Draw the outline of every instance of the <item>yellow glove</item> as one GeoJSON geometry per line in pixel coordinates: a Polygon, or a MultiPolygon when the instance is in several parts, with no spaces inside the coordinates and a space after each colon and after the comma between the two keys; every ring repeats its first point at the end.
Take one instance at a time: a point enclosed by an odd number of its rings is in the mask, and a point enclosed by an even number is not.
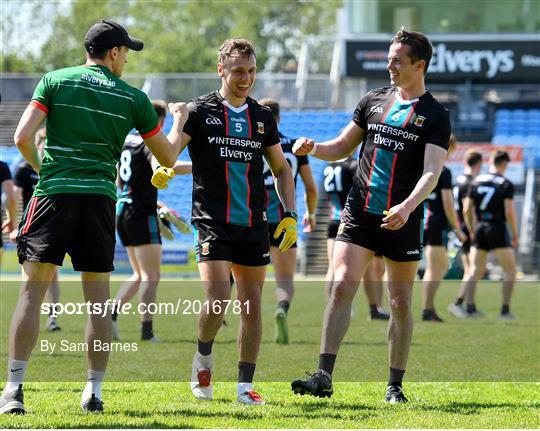
{"type": "Polygon", "coordinates": [[[278,239],[280,235],[284,232],[283,238],[279,246],[279,250],[283,252],[289,249],[297,240],[297,217],[295,212],[286,212],[284,217],[278,225],[273,235],[274,239],[278,239]]]}
{"type": "Polygon", "coordinates": [[[154,173],[151,179],[152,185],[158,189],[166,189],[168,186],[168,182],[173,178],[175,174],[173,169],[169,168],[162,167],[158,167],[154,173]]]}

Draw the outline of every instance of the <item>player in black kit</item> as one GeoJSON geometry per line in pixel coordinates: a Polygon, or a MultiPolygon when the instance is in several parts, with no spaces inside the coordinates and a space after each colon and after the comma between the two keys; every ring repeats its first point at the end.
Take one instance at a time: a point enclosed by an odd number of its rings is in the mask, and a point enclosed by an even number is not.
{"type": "MultiPolygon", "coordinates": [[[[133,274],[121,287],[115,298],[116,305],[130,301],[138,291],[141,304],[155,304],[157,287],[159,282],[162,250],[157,210],[157,190],[151,183],[152,174],[159,166],[139,133],[127,135],[122,151],[118,168],[118,184],[121,190],[117,205],[117,230],[121,241],[126,249],[133,274]]],[[[141,340],[158,341],[153,332],[153,316],[145,307],[146,312],[141,314],[141,340]]],[[[152,105],[157,114],[159,126],[162,127],[167,113],[167,104],[161,100],[153,100],[152,105]]],[[[177,161],[169,171],[169,175],[191,173],[191,163],[177,161]]],[[[121,340],[117,323],[118,314],[116,308],[112,312],[112,335],[114,340],[121,340]]]]}
{"type": "MultiPolygon", "coordinates": [[[[15,170],[13,180],[18,202],[22,195],[22,202],[24,211],[28,206],[28,204],[33,194],[35,187],[39,179],[39,175],[24,158],[17,166],[15,170]]],[[[58,278],[58,271],[56,268],[47,292],[47,299],[51,304],[55,304],[59,303],[60,297],[60,292],[58,278]]],[[[57,318],[54,312],[55,308],[52,305],[49,309],[49,314],[46,325],[46,329],[51,332],[62,330],[57,323],[57,318]]],[[[39,153],[42,155],[46,139],[46,128],[44,127],[37,131],[35,138],[35,143],[39,153]]],[[[18,228],[10,233],[10,239],[15,242],[18,232],[18,228]]]]}
{"type": "MultiPolygon", "coordinates": [[[[351,155],[347,159],[329,163],[324,170],[324,179],[323,184],[330,203],[330,219],[328,223],[327,234],[327,254],[329,263],[325,281],[325,295],[327,300],[330,298],[332,286],[334,282],[333,251],[342,212],[347,200],[347,197],[352,186],[358,165],[358,162],[355,155],[351,155]]],[[[384,263],[381,255],[376,255],[367,268],[363,277],[365,291],[369,304],[370,311],[369,320],[389,320],[389,313],[382,307],[383,287],[384,263]]]]}
{"type": "MultiPolygon", "coordinates": [[[[243,39],[229,39],[224,42],[219,50],[217,72],[222,81],[220,90],[198,98],[188,103],[189,118],[184,129],[182,143],[188,147],[193,166],[193,196],[192,221],[195,231],[195,250],[200,274],[209,306],[199,315],[197,351],[192,362],[191,389],[196,398],[210,400],[213,396],[211,377],[213,363],[212,346],[223,319],[226,303],[231,298],[230,279],[231,269],[237,286],[237,297],[241,304],[241,324],[238,341],[239,349],[237,402],[250,405],[265,404],[252,385],[262,331],[261,308],[261,294],[270,257],[263,171],[263,155],[269,165],[285,212],[274,234],[275,239],[285,231],[279,250],[288,250],[296,241],[297,216],[295,210],[294,183],[290,167],[281,150],[276,122],[270,109],[262,106],[248,96],[256,77],[256,56],[252,43],[243,39]]],[[[154,176],[162,176],[159,170],[154,176]]]]}
{"type": "Polygon", "coordinates": [[[6,213],[7,217],[4,221],[0,211],[0,221],[2,232],[0,232],[0,267],[3,253],[3,242],[1,233],[11,233],[15,228],[17,213],[17,202],[10,170],[6,162],[0,161],[0,177],[1,191],[6,195],[6,213]]]}
{"type": "MultiPolygon", "coordinates": [[[[470,148],[465,154],[464,160],[465,164],[463,174],[458,176],[453,191],[457,206],[457,212],[460,228],[468,238],[462,243],[461,250],[461,259],[464,270],[463,279],[469,276],[472,263],[470,260],[470,245],[471,241],[470,234],[465,224],[463,209],[464,198],[468,196],[471,185],[474,179],[480,171],[482,166],[482,154],[470,148]]],[[[454,303],[449,304],[448,311],[456,317],[465,319],[468,315],[463,308],[464,294],[464,283],[462,283],[458,292],[457,297],[454,303]]]]}
{"type": "MultiPolygon", "coordinates": [[[[276,293],[277,307],[274,315],[275,319],[275,335],[274,339],[277,344],[288,344],[289,338],[287,319],[290,304],[294,294],[294,275],[296,268],[297,255],[295,242],[288,251],[282,252],[278,249],[282,239],[281,235],[274,240],[274,232],[281,221],[284,213],[284,209],[279,198],[269,166],[265,162],[264,177],[267,199],[266,208],[269,228],[270,251],[276,282],[276,293]]],[[[306,212],[303,217],[304,232],[311,232],[316,226],[317,189],[307,156],[297,156],[292,153],[292,146],[296,139],[291,139],[278,132],[283,153],[291,168],[295,185],[298,177],[300,177],[305,187],[306,212]]],[[[259,100],[259,104],[270,108],[278,125],[280,121],[280,108],[278,103],[270,98],[259,100]]]]}
{"type": "Polygon", "coordinates": [[[509,312],[510,302],[516,271],[516,262],[514,249],[519,243],[516,214],[513,200],[514,190],[513,184],[503,176],[510,161],[508,153],[501,150],[495,150],[490,158],[489,173],[477,176],[471,186],[469,195],[465,200],[464,208],[465,220],[472,238],[471,257],[472,267],[469,276],[464,280],[465,286],[465,298],[467,306],[467,314],[476,312],[474,297],[477,280],[481,278],[485,271],[488,254],[492,251],[504,270],[504,279],[502,289],[502,305],[500,317],[506,319],[514,319],[514,315],[509,312]],[[511,231],[511,237],[508,231],[507,224],[511,231]]]}
{"type": "MultiPolygon", "coordinates": [[[[436,187],[426,200],[425,205],[424,232],[424,239],[426,267],[423,278],[422,299],[422,320],[427,321],[441,322],[443,321],[435,311],[434,300],[437,289],[448,268],[448,259],[447,248],[449,227],[454,229],[460,241],[464,242],[467,238],[460,228],[454,204],[454,198],[452,192],[452,173],[444,166],[436,187]]],[[[449,144],[448,155],[455,150],[456,143],[455,138],[452,134],[449,144]]]]}
{"type": "Polygon", "coordinates": [[[388,333],[390,373],[385,398],[386,402],[395,403],[408,401],[401,390],[412,335],[411,292],[422,251],[421,234],[423,209],[421,204],[435,187],[446,157],[450,131],[449,113],[425,88],[424,78],[432,55],[432,46],[425,35],[402,28],[393,38],[389,50],[387,67],[392,86],[371,91],[359,102],[351,122],[337,138],[320,144],[306,138],[299,139],[294,146],[295,154],[310,154],[325,160],[338,160],[349,154],[363,141],[357,173],[341,219],[333,255],[335,279],[330,300],[325,310],[318,370],[309,379],[292,381],[292,388],[295,393],[307,393],[317,396],[329,396],[333,393],[331,377],[339,348],[349,325],[351,305],[361,279],[367,266],[377,251],[383,255],[388,273],[388,289],[391,314],[388,333]]]}

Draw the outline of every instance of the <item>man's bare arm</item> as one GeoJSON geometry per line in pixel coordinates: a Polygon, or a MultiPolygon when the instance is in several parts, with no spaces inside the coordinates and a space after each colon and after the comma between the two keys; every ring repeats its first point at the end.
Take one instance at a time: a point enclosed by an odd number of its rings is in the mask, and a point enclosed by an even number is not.
{"type": "Polygon", "coordinates": [[[441,147],[428,143],[425,148],[423,173],[410,195],[401,203],[391,208],[388,215],[384,218],[381,227],[392,230],[397,230],[404,226],[410,215],[417,207],[421,203],[426,199],[436,186],[446,158],[447,151],[441,147]]]}
{"type": "Polygon", "coordinates": [[[294,154],[299,155],[311,155],[322,160],[333,161],[344,158],[351,154],[354,150],[364,139],[365,131],[353,122],[351,121],[344,129],[339,136],[331,140],[320,143],[315,143],[312,139],[306,138],[299,138],[295,143],[293,147],[294,154]]]}
{"type": "Polygon", "coordinates": [[[41,168],[41,158],[35,144],[35,135],[40,126],[45,119],[47,114],[42,110],[32,105],[28,105],[21,118],[17,127],[14,137],[15,144],[25,159],[38,174],[41,168]]]}

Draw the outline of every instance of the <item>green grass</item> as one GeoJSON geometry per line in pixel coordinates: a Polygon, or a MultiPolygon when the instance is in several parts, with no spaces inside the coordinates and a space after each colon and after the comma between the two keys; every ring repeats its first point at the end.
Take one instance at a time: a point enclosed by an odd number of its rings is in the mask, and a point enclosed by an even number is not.
{"type": "Polygon", "coordinates": [[[170,383],[123,383],[109,384],[104,392],[106,413],[101,415],[85,415],[79,409],[80,385],[70,384],[42,384],[28,384],[27,397],[28,414],[22,417],[0,416],[0,427],[13,428],[506,428],[536,428],[540,425],[538,393],[539,384],[485,383],[415,383],[409,385],[410,401],[407,405],[388,405],[381,400],[382,385],[378,383],[336,383],[334,398],[321,400],[310,397],[293,396],[285,384],[275,383],[259,384],[269,404],[252,407],[240,405],[234,402],[235,385],[231,383],[218,383],[215,388],[216,398],[211,402],[199,402],[193,399],[186,384],[170,383]]]}
{"type": "MultiPolygon", "coordinates": [[[[61,316],[58,321],[64,330],[53,334],[42,332],[29,366],[25,394],[29,414],[24,417],[0,417],[0,427],[45,428],[125,428],[372,428],[540,428],[539,356],[540,352],[539,292],[537,283],[517,283],[511,310],[519,317],[513,322],[498,321],[496,317],[500,306],[500,283],[484,282],[479,285],[477,305],[487,314],[484,319],[463,321],[454,318],[444,311],[457,289],[457,282],[443,282],[436,300],[445,324],[419,321],[419,284],[415,289],[414,300],[415,328],[406,378],[405,391],[411,402],[402,406],[389,406],[382,402],[387,371],[386,323],[366,321],[367,307],[363,292],[359,290],[355,303],[356,312],[339,354],[335,372],[335,395],[329,400],[294,396],[290,390],[289,380],[301,377],[305,369],[313,371],[316,367],[324,302],[321,281],[305,281],[296,283],[296,295],[289,314],[290,346],[276,346],[273,342],[274,282],[266,283],[263,298],[263,339],[255,377],[257,389],[268,402],[267,406],[251,408],[235,404],[235,381],[237,315],[227,314],[228,325],[220,331],[215,344],[215,400],[211,403],[199,403],[192,398],[188,383],[196,336],[196,315],[156,315],[155,332],[162,342],[155,345],[140,342],[137,315],[120,316],[119,323],[124,342],[137,343],[138,352],[116,352],[111,354],[104,394],[106,414],[97,416],[84,416],[79,410],[80,395],[85,377],[84,352],[68,352],[49,354],[40,351],[40,340],[83,342],[84,316],[61,316]]],[[[0,291],[0,366],[6,363],[8,327],[18,290],[19,282],[3,282],[0,291]]],[[[202,297],[200,282],[176,280],[161,282],[158,292],[158,302],[176,302],[178,298],[191,300],[202,297]]],[[[78,282],[63,282],[62,301],[82,302],[81,288],[78,282]]],[[[116,281],[110,289],[114,294],[120,286],[116,281]]]]}

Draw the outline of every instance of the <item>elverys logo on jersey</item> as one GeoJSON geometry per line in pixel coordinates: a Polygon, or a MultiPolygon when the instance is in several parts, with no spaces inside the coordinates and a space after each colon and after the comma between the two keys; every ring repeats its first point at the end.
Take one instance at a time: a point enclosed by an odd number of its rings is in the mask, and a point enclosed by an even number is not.
{"type": "Polygon", "coordinates": [[[262,147],[262,143],[248,139],[235,138],[231,137],[213,136],[209,136],[207,141],[211,144],[219,145],[219,156],[228,160],[247,162],[252,161],[254,152],[260,151],[262,147]],[[239,147],[242,149],[237,149],[239,147]]]}

